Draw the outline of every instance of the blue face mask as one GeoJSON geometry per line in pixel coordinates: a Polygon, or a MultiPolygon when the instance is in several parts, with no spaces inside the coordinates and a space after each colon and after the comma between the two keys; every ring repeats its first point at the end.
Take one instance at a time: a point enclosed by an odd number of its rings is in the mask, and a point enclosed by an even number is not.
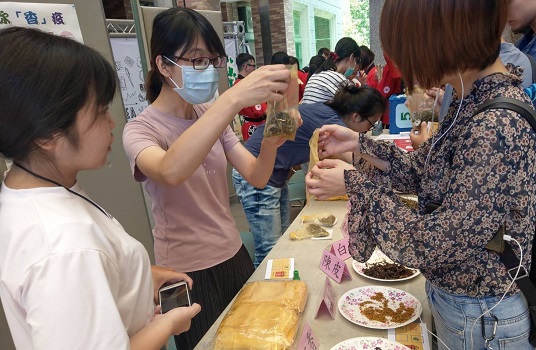
{"type": "Polygon", "coordinates": [[[184,100],[191,104],[199,104],[208,102],[213,98],[219,84],[219,71],[211,65],[204,70],[196,70],[191,66],[185,66],[179,65],[166,57],[164,57],[177,66],[181,68],[182,74],[183,88],[179,87],[171,77],[169,78],[175,86],[173,90],[179,94],[184,100]]]}
{"type": "MultiPolygon", "coordinates": [[[[351,76],[354,72],[356,64],[354,61],[354,67],[350,68],[347,69],[345,73],[344,72],[345,77],[347,77],[351,76]]],[[[350,57],[351,60],[353,57],[353,53],[350,57]]]]}

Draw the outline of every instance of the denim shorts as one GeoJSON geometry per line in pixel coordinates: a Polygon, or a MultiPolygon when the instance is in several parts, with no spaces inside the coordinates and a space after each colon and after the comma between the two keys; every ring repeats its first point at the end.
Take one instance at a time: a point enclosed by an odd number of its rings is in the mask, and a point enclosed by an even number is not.
{"type": "MultiPolygon", "coordinates": [[[[433,317],[437,336],[452,350],[478,350],[487,349],[484,336],[490,340],[488,349],[501,350],[535,350],[529,343],[530,317],[527,301],[521,292],[505,297],[498,306],[491,310],[491,316],[488,312],[500,299],[502,295],[495,297],[485,297],[475,298],[464,295],[457,295],[448,293],[426,281],[426,288],[429,304],[433,317]],[[492,334],[496,317],[497,318],[495,335],[492,334]],[[482,329],[482,320],[485,324],[482,329]],[[482,313],[486,314],[479,318],[482,313]]],[[[448,349],[438,340],[438,350],[448,349]]]]}

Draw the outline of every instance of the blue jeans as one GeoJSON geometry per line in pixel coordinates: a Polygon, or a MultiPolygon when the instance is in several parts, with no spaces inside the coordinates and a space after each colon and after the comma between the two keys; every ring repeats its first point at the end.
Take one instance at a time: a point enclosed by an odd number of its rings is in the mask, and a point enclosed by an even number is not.
{"type": "MultiPolygon", "coordinates": [[[[430,307],[434,320],[437,336],[452,350],[479,350],[486,349],[481,322],[483,319],[485,335],[488,339],[492,337],[494,320],[487,311],[493,307],[500,299],[502,295],[497,297],[485,297],[475,298],[463,295],[456,295],[448,293],[426,281],[426,288],[430,307]],[[475,323],[475,319],[486,311],[486,315],[482,317],[475,323]],[[473,338],[471,343],[471,328],[473,338]]],[[[520,350],[535,350],[529,343],[530,319],[527,302],[523,294],[519,292],[511,297],[506,296],[497,307],[490,312],[498,319],[495,337],[488,344],[495,350],[515,349],[520,350]]],[[[442,350],[447,348],[438,340],[438,349],[442,350]]]]}
{"type": "Polygon", "coordinates": [[[252,186],[233,168],[232,173],[233,183],[244,210],[249,225],[254,238],[255,250],[255,258],[254,265],[256,269],[259,265],[289,226],[290,222],[290,207],[288,199],[288,188],[286,184],[283,188],[279,188],[267,185],[264,189],[259,189],[252,186]]]}

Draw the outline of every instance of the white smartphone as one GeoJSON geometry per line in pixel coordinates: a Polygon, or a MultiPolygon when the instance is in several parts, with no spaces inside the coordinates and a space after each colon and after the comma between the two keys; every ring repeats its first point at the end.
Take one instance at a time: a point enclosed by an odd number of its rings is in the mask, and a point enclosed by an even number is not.
{"type": "Polygon", "coordinates": [[[183,281],[171,285],[163,286],[159,291],[159,300],[161,308],[161,313],[163,314],[169,311],[174,308],[187,306],[191,306],[191,302],[187,283],[183,281]]]}

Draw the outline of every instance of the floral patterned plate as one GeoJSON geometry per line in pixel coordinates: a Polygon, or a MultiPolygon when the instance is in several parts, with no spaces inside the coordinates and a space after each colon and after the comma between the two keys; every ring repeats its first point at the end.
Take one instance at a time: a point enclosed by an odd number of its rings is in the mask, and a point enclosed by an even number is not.
{"type": "Polygon", "coordinates": [[[419,300],[409,293],[402,290],[390,287],[378,286],[366,286],[353,289],[342,295],[338,302],[338,308],[342,315],[351,322],[364,327],[378,329],[389,329],[401,327],[412,322],[418,318],[422,310],[419,300]],[[361,313],[360,304],[366,302],[371,306],[379,308],[383,305],[381,301],[372,299],[380,293],[388,300],[387,306],[395,311],[401,303],[407,308],[415,308],[410,318],[402,322],[391,321],[389,317],[383,322],[375,320],[371,320],[361,313]]]}
{"type": "Polygon", "coordinates": [[[331,348],[331,350],[373,350],[377,349],[388,350],[409,350],[411,349],[397,342],[392,341],[384,338],[370,337],[358,337],[343,341],[331,348]]]}
{"type": "Polygon", "coordinates": [[[352,262],[352,266],[355,271],[360,275],[370,279],[379,281],[388,282],[396,282],[411,279],[419,275],[420,271],[416,269],[408,268],[414,273],[407,277],[396,279],[383,279],[369,276],[365,274],[364,270],[367,266],[365,265],[368,264],[379,262],[383,260],[388,263],[393,263],[393,261],[377,248],[366,263],[360,263],[354,260],[352,262]]]}

